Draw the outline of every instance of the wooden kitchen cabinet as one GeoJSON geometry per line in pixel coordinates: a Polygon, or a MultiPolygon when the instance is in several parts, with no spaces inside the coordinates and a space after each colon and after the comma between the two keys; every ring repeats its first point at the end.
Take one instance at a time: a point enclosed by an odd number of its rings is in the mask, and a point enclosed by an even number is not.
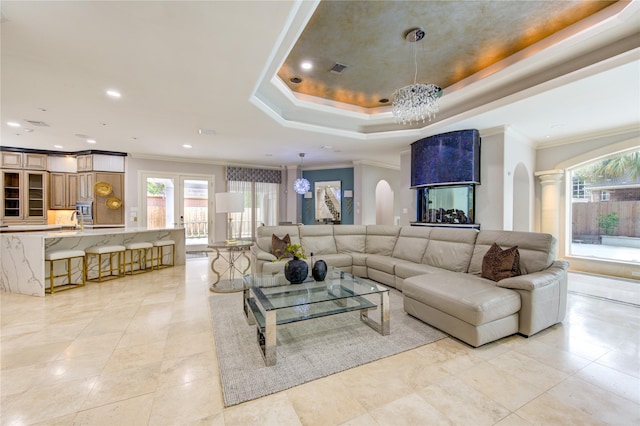
{"type": "Polygon", "coordinates": [[[124,224],[124,173],[108,172],[93,172],[94,183],[103,182],[110,184],[112,187],[112,193],[105,196],[96,195],[93,191],[93,184],[90,188],[93,195],[93,216],[94,224],[102,225],[119,224],[124,224]],[[116,198],[123,203],[118,208],[114,209],[108,207],[107,202],[111,198],[116,198]]]}
{"type": "Polygon", "coordinates": [[[74,173],[55,173],[51,172],[49,176],[50,199],[50,209],[75,209],[75,206],[78,199],[78,175],[74,173]]]}
{"type": "Polygon", "coordinates": [[[93,169],[93,156],[91,155],[80,155],[78,156],[77,157],[77,171],[80,172],[85,172],[92,171],[93,169]]]}
{"type": "Polygon", "coordinates": [[[37,170],[47,170],[47,154],[28,153],[8,151],[2,151],[0,163],[2,168],[37,170]]]}
{"type": "Polygon", "coordinates": [[[94,173],[77,173],[77,201],[85,202],[94,201],[93,185],[94,187],[94,173]]]}

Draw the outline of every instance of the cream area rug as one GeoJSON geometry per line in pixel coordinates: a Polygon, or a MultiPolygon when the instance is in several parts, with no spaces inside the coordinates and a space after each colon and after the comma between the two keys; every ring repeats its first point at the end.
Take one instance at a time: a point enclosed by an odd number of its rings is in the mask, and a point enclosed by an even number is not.
{"type": "MultiPolygon", "coordinates": [[[[383,336],[360,321],[358,311],[351,312],[279,326],[277,332],[277,365],[266,367],[257,342],[255,325],[248,325],[242,309],[242,293],[218,294],[210,296],[213,326],[225,406],[231,406],[277,392],[326,376],[412,349],[445,338],[445,334],[410,316],[404,312],[401,292],[390,289],[391,333],[387,336],[383,336]]],[[[370,318],[377,318],[377,311],[369,311],[370,318]]]]}

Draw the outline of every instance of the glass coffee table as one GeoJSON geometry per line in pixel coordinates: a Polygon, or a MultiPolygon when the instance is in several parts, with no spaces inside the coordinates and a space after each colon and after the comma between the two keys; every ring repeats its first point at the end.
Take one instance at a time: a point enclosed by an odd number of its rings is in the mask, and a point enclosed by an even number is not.
{"type": "Polygon", "coordinates": [[[310,276],[305,282],[298,284],[290,284],[282,273],[261,273],[244,276],[243,302],[245,315],[249,324],[256,325],[258,343],[267,366],[276,365],[276,331],[278,326],[300,321],[353,311],[360,311],[360,320],[383,335],[388,335],[390,330],[389,289],[372,281],[357,277],[336,268],[329,268],[325,281],[317,282],[310,276]],[[368,316],[370,309],[379,311],[379,320],[375,321],[368,316]]]}

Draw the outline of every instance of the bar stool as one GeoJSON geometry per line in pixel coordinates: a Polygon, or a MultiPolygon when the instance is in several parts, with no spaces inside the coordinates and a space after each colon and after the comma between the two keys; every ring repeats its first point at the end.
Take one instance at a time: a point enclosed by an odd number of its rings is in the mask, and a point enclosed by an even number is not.
{"type": "Polygon", "coordinates": [[[158,269],[175,266],[175,241],[171,240],[158,240],[153,242],[153,246],[156,250],[155,257],[152,261],[152,268],[154,260],[156,264],[154,268],[158,269]],[[164,263],[165,248],[171,248],[171,263],[164,263]]]}
{"type": "Polygon", "coordinates": [[[100,282],[125,276],[124,263],[125,246],[119,245],[111,245],[109,246],[95,246],[85,249],[86,255],[87,281],[93,281],[100,282]],[[98,277],[96,278],[89,279],[88,276],[89,261],[91,257],[97,257],[98,267],[98,277]],[[109,269],[102,269],[103,259],[103,255],[108,255],[109,263],[109,269]],[[115,269],[113,263],[114,256],[115,254],[117,263],[115,269]],[[102,273],[108,273],[107,277],[103,277],[102,273]]]}
{"type": "Polygon", "coordinates": [[[49,280],[49,289],[44,292],[53,294],[56,291],[61,291],[73,288],[85,286],[86,282],[85,251],[81,250],[60,250],[51,252],[45,254],[45,264],[49,261],[49,276],[44,278],[49,280]],[[72,283],[72,265],[71,261],[74,259],[80,259],[80,267],[81,282],[77,283],[72,283]],[[55,263],[61,261],[66,261],[66,272],[61,274],[55,275],[54,269],[55,263]],[[54,286],[55,278],[67,277],[66,282],[67,283],[54,286]]]}
{"type": "Polygon", "coordinates": [[[131,275],[148,272],[153,268],[153,244],[149,242],[137,242],[135,243],[130,243],[125,245],[125,274],[128,273],[131,275]],[[151,259],[151,267],[147,267],[147,254],[150,254],[151,259]],[[126,272],[126,266],[129,265],[129,272],[126,272]],[[134,265],[138,266],[138,270],[134,270],[134,265]],[[129,261],[127,261],[127,256],[128,254],[129,261]],[[137,254],[137,262],[136,258],[135,254],[137,254]]]}

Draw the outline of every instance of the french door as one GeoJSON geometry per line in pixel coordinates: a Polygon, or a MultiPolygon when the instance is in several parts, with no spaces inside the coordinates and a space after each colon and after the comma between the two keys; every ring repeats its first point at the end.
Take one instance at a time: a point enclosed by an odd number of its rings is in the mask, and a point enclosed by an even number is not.
{"type": "Polygon", "coordinates": [[[163,172],[140,172],[141,214],[143,225],[149,228],[158,228],[180,226],[185,227],[185,244],[188,251],[202,251],[214,240],[215,218],[213,206],[214,176],[200,175],[174,174],[163,172]]]}

